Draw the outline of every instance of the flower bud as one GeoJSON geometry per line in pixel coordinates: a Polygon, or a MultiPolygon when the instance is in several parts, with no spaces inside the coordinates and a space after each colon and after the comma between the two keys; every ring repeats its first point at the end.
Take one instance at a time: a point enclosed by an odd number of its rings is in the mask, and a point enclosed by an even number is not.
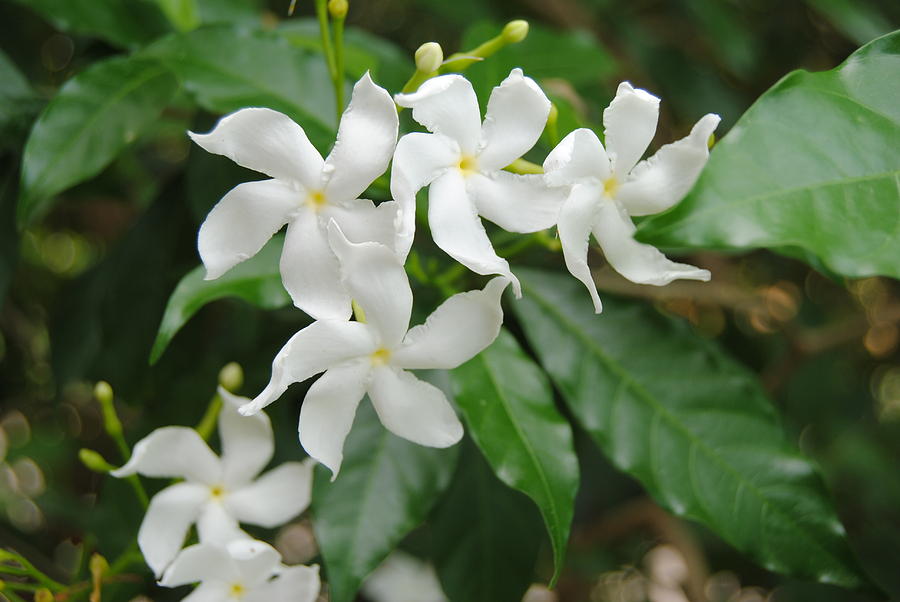
{"type": "Polygon", "coordinates": [[[95,472],[102,473],[109,472],[115,468],[107,462],[99,453],[93,450],[85,448],[82,448],[79,452],[79,459],[86,467],[95,472]]]}
{"type": "Polygon", "coordinates": [[[237,362],[230,362],[223,367],[219,373],[219,383],[223,388],[232,393],[238,390],[242,385],[244,380],[244,376],[242,368],[237,362]]]}
{"type": "Polygon", "coordinates": [[[343,19],[346,17],[349,7],[348,0],[329,0],[328,5],[327,5],[330,16],[335,19],[343,19]]]}
{"type": "Polygon", "coordinates": [[[712,149],[716,142],[716,137],[714,132],[712,133],[711,133],[707,141],[707,145],[708,149],[712,149]]]}
{"type": "Polygon", "coordinates": [[[444,59],[442,47],[437,42],[428,42],[421,45],[415,53],[415,62],[417,70],[424,73],[431,73],[437,70],[441,65],[444,59]]]}
{"type": "Polygon", "coordinates": [[[34,602],[54,602],[54,597],[52,593],[49,589],[45,588],[40,588],[35,592],[34,597],[34,602]]]}
{"type": "Polygon", "coordinates": [[[503,41],[509,44],[521,42],[527,36],[529,29],[529,25],[527,21],[523,20],[514,20],[506,24],[502,31],[503,41]]]}
{"type": "Polygon", "coordinates": [[[94,388],[94,397],[102,404],[106,404],[112,402],[113,398],[113,390],[107,381],[98,381],[94,388]]]}

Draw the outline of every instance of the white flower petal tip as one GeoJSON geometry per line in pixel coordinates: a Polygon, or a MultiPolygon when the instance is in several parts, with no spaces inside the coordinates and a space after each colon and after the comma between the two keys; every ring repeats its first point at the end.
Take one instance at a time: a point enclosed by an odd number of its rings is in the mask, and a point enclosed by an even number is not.
{"type": "Polygon", "coordinates": [[[642,102],[659,105],[660,101],[660,98],[643,89],[633,87],[631,83],[626,81],[620,83],[617,88],[616,97],[620,97],[633,96],[642,102]]]}
{"type": "Polygon", "coordinates": [[[550,186],[569,186],[577,182],[593,180],[597,182],[601,182],[610,176],[610,160],[604,147],[595,132],[587,128],[579,128],[567,135],[548,155],[543,164],[545,182],[550,186]]]}

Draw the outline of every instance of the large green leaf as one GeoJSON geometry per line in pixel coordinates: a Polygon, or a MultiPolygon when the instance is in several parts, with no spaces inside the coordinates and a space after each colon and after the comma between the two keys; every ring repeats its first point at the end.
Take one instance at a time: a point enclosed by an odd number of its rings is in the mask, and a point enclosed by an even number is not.
{"type": "Polygon", "coordinates": [[[226,113],[250,106],[266,107],[286,113],[303,126],[312,141],[321,147],[333,143],[336,125],[332,85],[324,60],[316,53],[295,47],[275,32],[256,31],[230,25],[214,25],[189,32],[170,36],[152,45],[147,51],[166,62],[201,106],[213,112],[226,113]]]}
{"type": "Polygon", "coordinates": [[[595,316],[589,299],[578,282],[567,275],[519,269],[526,295],[513,305],[529,340],[574,414],[616,466],[640,480],[652,496],[676,514],[705,524],[768,569],[850,587],[866,584],[847,545],[844,532],[814,467],[786,437],[775,411],[755,376],[725,355],[714,343],[695,335],[685,323],[664,317],[646,305],[605,298],[603,315],[595,316]]]}
{"type": "Polygon", "coordinates": [[[19,149],[35,117],[39,113],[43,101],[39,98],[26,79],[6,54],[0,51],[0,149],[6,150],[12,148],[19,149]]]}
{"type": "Polygon", "coordinates": [[[222,276],[214,280],[204,280],[205,270],[203,266],[198,266],[183,277],[170,297],[150,354],[150,363],[154,364],[163,353],[171,340],[184,324],[206,304],[225,297],[237,297],[265,309],[274,309],[290,305],[291,299],[282,284],[279,268],[279,260],[283,245],[283,237],[274,237],[254,257],[239,264],[222,276]]]}
{"type": "Polygon", "coordinates": [[[467,440],[463,443],[457,471],[452,484],[431,518],[433,556],[443,589],[451,600],[463,602],[495,602],[520,600],[533,580],[534,569],[542,536],[540,519],[532,503],[525,497],[499,481],[473,444],[467,440]]]}
{"type": "Polygon", "coordinates": [[[419,446],[391,434],[381,424],[370,403],[365,399],[358,411],[353,427],[344,445],[344,459],[338,478],[333,482],[329,482],[330,473],[322,467],[317,468],[313,492],[312,508],[316,536],[326,567],[331,601],[348,602],[353,599],[363,579],[393,550],[403,537],[424,520],[437,498],[447,488],[453,473],[457,453],[456,448],[441,450],[419,446]]]}
{"type": "Polygon", "coordinates": [[[48,209],[55,194],[100,172],[127,146],[153,125],[178,88],[178,82],[164,64],[152,59],[136,57],[116,57],[95,64],[67,82],[44,110],[33,127],[24,151],[18,216],[21,226],[32,221],[48,209]]]}
{"type": "Polygon", "coordinates": [[[551,388],[543,371],[526,356],[511,334],[502,330],[496,341],[483,352],[451,373],[456,403],[463,412],[469,433],[477,443],[496,474],[504,483],[528,495],[540,509],[552,543],[556,568],[554,581],[562,569],[579,481],[578,461],[574,451],[571,428],[555,407],[551,388]]]}
{"type": "Polygon", "coordinates": [[[819,257],[829,269],[852,278],[876,274],[900,277],[900,110],[900,31],[867,44],[835,70],[819,73],[793,72],[764,94],[714,149],[710,161],[692,193],[672,211],[644,222],[639,229],[638,238],[661,246],[742,249],[761,247],[794,247],[819,257]]]}

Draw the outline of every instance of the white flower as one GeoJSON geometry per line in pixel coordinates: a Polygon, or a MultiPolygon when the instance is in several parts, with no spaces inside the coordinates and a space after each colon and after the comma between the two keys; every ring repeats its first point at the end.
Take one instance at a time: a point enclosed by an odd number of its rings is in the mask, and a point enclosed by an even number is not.
{"type": "Polygon", "coordinates": [[[162,490],[152,498],[138,534],[138,543],[147,563],[158,577],[178,553],[190,526],[196,522],[200,541],[224,543],[234,538],[247,537],[238,527],[238,521],[270,528],[279,526],[302,512],[310,503],[313,462],[287,462],[255,479],[273,456],[274,447],[271,424],[264,412],[249,419],[239,414],[237,408],[250,400],[235,396],[220,387],[219,392],[224,401],[219,417],[218,425],[222,448],[221,459],[214,454],[196,431],[186,427],[173,426],[157,429],[136,444],[129,462],[111,475],[121,477],[137,473],[150,477],[181,478],[185,480],[162,490]]]}
{"type": "Polygon", "coordinates": [[[495,277],[484,289],[453,295],[434,311],[424,324],[408,330],[413,297],[404,268],[392,250],[376,242],[354,244],[348,241],[333,221],[329,228],[329,242],[340,260],[343,283],[364,312],[366,321],[319,320],[295,334],[273,360],[271,382],[251,403],[241,409],[241,413],[252,414],[278,398],[291,383],[303,381],[318,373],[325,372],[309,389],[300,412],[299,439],[308,454],[328,467],[336,479],[343,457],[342,448],[360,401],[367,392],[383,425],[396,435],[425,446],[446,447],[455,444],[462,436],[462,425],[441,390],[415,377],[406,369],[452,369],[478,354],[496,338],[503,320],[500,296],[509,281],[495,277]]]}
{"type": "Polygon", "coordinates": [[[366,597],[374,602],[446,602],[447,598],[441,587],[433,566],[397,549],[363,582],[362,591],[366,597]]]}
{"type": "Polygon", "coordinates": [[[244,602],[315,602],[321,589],[317,566],[284,566],[277,551],[264,542],[246,539],[232,542],[226,545],[202,543],[188,547],[181,552],[166,571],[160,582],[161,586],[172,587],[199,582],[199,586],[183,600],[187,602],[223,602],[240,600],[244,602]]]}
{"type": "Polygon", "coordinates": [[[511,232],[529,233],[554,226],[563,198],[559,191],[548,189],[539,175],[517,175],[502,170],[529,150],[538,139],[546,123],[551,103],[533,80],[523,75],[521,69],[513,69],[509,76],[491,93],[483,125],[476,96],[470,82],[458,75],[445,75],[428,80],[414,93],[396,95],[396,104],[412,108],[413,117],[434,134],[414,133],[401,138],[394,155],[391,184],[393,196],[400,203],[399,230],[402,244],[411,245],[415,224],[415,193],[429,183],[428,221],[435,243],[452,257],[476,273],[502,275],[511,280],[515,294],[520,297],[520,287],[507,262],[496,255],[478,215],[511,232]]]}
{"type": "Polygon", "coordinates": [[[609,264],[627,279],[640,284],[664,285],[676,279],[710,280],[710,271],[669,260],[654,247],[637,242],[633,237],[635,229],[630,216],[648,215],[666,210],[681,200],[694,184],[708,158],[708,139],[720,121],[719,115],[708,114],[699,120],[687,137],[662,147],[653,157],[638,163],[655,134],[660,99],[623,81],[618,88],[615,98],[603,114],[606,148],[590,129],[578,129],[566,136],[544,161],[545,178],[549,185],[571,187],[559,215],[558,230],[567,267],[588,289],[598,314],[602,306],[587,263],[588,240],[592,231],[603,250],[609,264]]]}
{"type": "Polygon", "coordinates": [[[296,306],[316,318],[348,319],[351,314],[351,301],[339,282],[337,260],[328,246],[326,228],[331,219],[337,221],[350,238],[356,241],[378,241],[394,247],[396,203],[387,201],[376,206],[370,201],[356,198],[387,168],[396,143],[398,128],[397,110],[388,92],[374,84],[367,73],[355,84],[351,101],[342,117],[333,151],[324,161],[308,139],[303,129],[284,114],[265,108],[242,109],[221,119],[212,132],[204,135],[190,133],[192,140],[209,152],[226,156],[240,165],[267,174],[274,179],[244,183],[229,191],[211,211],[199,230],[198,249],[209,279],[216,279],[238,263],[256,254],[273,234],[288,224],[280,266],[282,279],[296,306]]]}

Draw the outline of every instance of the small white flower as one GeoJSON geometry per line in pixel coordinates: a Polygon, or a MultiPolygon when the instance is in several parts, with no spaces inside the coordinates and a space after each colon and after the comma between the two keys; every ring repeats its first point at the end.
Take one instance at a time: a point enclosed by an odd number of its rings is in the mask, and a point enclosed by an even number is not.
{"type": "Polygon", "coordinates": [[[295,334],[273,360],[271,383],[240,412],[250,415],[277,399],[291,383],[301,382],[324,370],[324,374],[310,387],[300,411],[299,439],[308,454],[328,467],[336,479],[343,457],[342,448],[360,401],[367,392],[383,425],[396,435],[425,446],[448,447],[462,438],[462,425],[441,390],[415,377],[408,369],[453,369],[478,354],[498,336],[503,316],[499,298],[509,281],[502,277],[491,280],[484,289],[453,295],[434,311],[424,324],[409,329],[412,306],[412,294],[407,276],[397,256],[385,246],[374,242],[355,244],[348,241],[334,221],[329,228],[329,241],[340,261],[342,279],[347,290],[363,310],[367,321],[319,320],[295,334]]]}
{"type": "Polygon", "coordinates": [[[281,564],[281,557],[275,549],[261,541],[246,539],[231,542],[225,545],[202,543],[184,549],[165,572],[160,582],[161,586],[172,587],[199,582],[199,586],[183,600],[187,602],[223,602],[239,600],[243,602],[315,602],[321,589],[317,566],[286,566],[281,564]]]}
{"type": "Polygon", "coordinates": [[[609,264],[627,279],[640,284],[664,285],[676,279],[710,280],[710,271],[669,260],[654,247],[637,242],[633,237],[635,228],[630,216],[648,215],[669,209],[682,199],[693,186],[708,158],[708,139],[720,121],[719,115],[708,114],[699,120],[687,137],[662,147],[653,157],[638,163],[653,137],[658,120],[659,98],[624,81],[619,87],[615,98],[603,114],[606,148],[590,129],[577,129],[565,137],[544,161],[545,179],[549,185],[569,188],[569,194],[559,214],[558,231],[567,267],[589,290],[597,313],[601,311],[602,305],[587,263],[588,240],[592,231],[603,250],[609,264]]]}
{"type": "Polygon", "coordinates": [[[351,301],[340,285],[337,261],[328,246],[326,228],[331,218],[338,222],[350,238],[356,241],[376,241],[395,246],[396,202],[385,202],[376,206],[370,201],[357,198],[388,167],[399,131],[396,108],[388,92],[373,83],[368,73],[355,84],[351,101],[343,114],[333,150],[324,161],[301,127],[283,113],[263,108],[242,109],[221,119],[212,132],[205,135],[190,133],[191,138],[206,151],[228,157],[240,165],[266,174],[274,179],[244,183],[229,191],[211,211],[199,230],[198,249],[209,279],[216,279],[238,263],[256,254],[273,234],[288,224],[280,266],[282,279],[296,306],[316,318],[348,319],[351,314],[351,301]]]}
{"type": "Polygon", "coordinates": [[[239,522],[271,528],[283,524],[307,508],[310,501],[312,481],[312,462],[287,462],[253,480],[272,458],[274,447],[271,423],[263,412],[249,419],[240,415],[237,408],[249,400],[219,388],[224,403],[219,415],[218,427],[222,446],[222,458],[217,457],[196,431],[186,427],[173,426],[157,429],[136,444],[129,462],[111,474],[119,478],[136,473],[151,477],[180,478],[185,480],[162,490],[152,498],[138,534],[138,543],[148,565],[158,577],[180,550],[189,527],[196,522],[200,541],[225,543],[233,539],[247,537],[238,527],[239,522]]]}
{"type": "Polygon", "coordinates": [[[374,572],[363,582],[362,591],[366,597],[374,602],[447,602],[447,598],[441,587],[433,566],[415,557],[398,550],[390,554],[374,572]]]}
{"type": "Polygon", "coordinates": [[[398,105],[412,108],[413,118],[434,133],[412,133],[401,138],[394,155],[391,185],[393,196],[400,204],[399,233],[407,248],[411,244],[415,226],[415,195],[418,190],[429,184],[428,219],[434,242],[452,257],[476,273],[502,275],[511,280],[516,295],[520,297],[520,287],[507,262],[496,254],[478,215],[511,232],[529,233],[545,229],[555,224],[563,197],[559,191],[548,189],[539,175],[517,175],[502,170],[533,147],[545,125],[552,104],[533,80],[523,75],[521,69],[513,69],[509,76],[492,91],[483,125],[477,99],[471,84],[460,75],[445,75],[428,80],[414,93],[395,96],[398,105]]]}

